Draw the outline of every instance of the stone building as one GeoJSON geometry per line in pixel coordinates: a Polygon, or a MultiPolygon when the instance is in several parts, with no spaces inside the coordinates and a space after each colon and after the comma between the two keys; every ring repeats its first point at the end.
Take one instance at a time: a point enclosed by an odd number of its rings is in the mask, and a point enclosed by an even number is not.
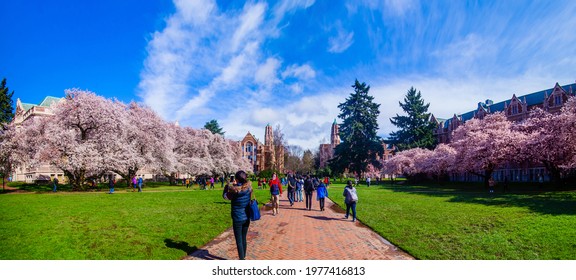
{"type": "MultiPolygon", "coordinates": [[[[48,96],[39,104],[24,103],[18,98],[16,103],[15,114],[13,121],[19,130],[22,124],[23,123],[32,119],[45,117],[54,115],[53,114],[51,107],[55,103],[60,102],[63,98],[59,98],[48,96]]],[[[23,181],[31,183],[37,180],[45,180],[43,181],[51,180],[56,176],[60,182],[68,182],[62,171],[48,164],[42,164],[38,166],[18,167],[11,176],[13,181],[23,181]]]]}
{"type": "Polygon", "coordinates": [[[252,165],[255,174],[264,170],[276,170],[282,174],[284,171],[284,147],[281,145],[275,145],[272,126],[269,123],[265,128],[265,135],[264,144],[263,144],[249,132],[246,135],[240,142],[242,150],[242,157],[248,159],[252,165]]]}

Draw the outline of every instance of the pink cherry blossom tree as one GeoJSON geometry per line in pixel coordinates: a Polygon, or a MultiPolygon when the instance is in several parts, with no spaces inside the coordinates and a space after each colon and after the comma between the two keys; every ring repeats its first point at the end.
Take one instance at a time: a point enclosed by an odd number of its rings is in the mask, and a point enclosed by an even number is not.
{"type": "Polygon", "coordinates": [[[3,190],[5,190],[6,184],[6,180],[15,169],[23,164],[26,157],[25,150],[19,148],[19,140],[21,136],[21,131],[17,131],[16,125],[15,127],[14,123],[0,126],[0,172],[2,175],[2,182],[3,190]]]}
{"type": "Polygon", "coordinates": [[[473,119],[466,122],[453,132],[451,145],[457,153],[457,158],[455,166],[456,171],[468,172],[475,174],[483,178],[486,188],[488,185],[488,181],[495,169],[502,166],[507,163],[516,161],[522,158],[521,150],[521,146],[526,138],[526,134],[513,127],[513,125],[502,112],[487,115],[484,119],[473,119]]]}
{"type": "Polygon", "coordinates": [[[154,170],[158,169],[157,164],[166,161],[162,159],[165,155],[163,151],[168,136],[165,132],[165,128],[166,122],[159,117],[153,110],[133,102],[127,105],[118,102],[117,106],[123,108],[118,114],[122,122],[122,129],[116,131],[116,144],[113,148],[114,157],[107,162],[111,170],[118,174],[126,180],[128,187],[132,178],[136,176],[137,172],[143,168],[150,170],[154,170]]]}
{"type": "Polygon", "coordinates": [[[537,109],[531,112],[530,117],[519,127],[528,135],[522,147],[524,155],[533,162],[539,162],[543,164],[549,173],[553,181],[559,182],[565,173],[575,167],[576,153],[576,147],[573,138],[576,133],[576,98],[571,97],[558,114],[553,114],[540,109],[537,109]]]}
{"type": "Polygon", "coordinates": [[[113,157],[113,149],[116,145],[116,131],[122,129],[122,122],[117,113],[122,110],[116,103],[87,91],[74,89],[66,91],[66,99],[57,104],[53,105],[54,116],[41,119],[42,126],[31,126],[30,129],[42,129],[42,131],[36,131],[41,140],[36,150],[36,157],[42,162],[47,162],[62,170],[72,186],[74,190],[84,189],[83,184],[87,178],[94,178],[99,177],[109,170],[108,164],[113,157]]]}

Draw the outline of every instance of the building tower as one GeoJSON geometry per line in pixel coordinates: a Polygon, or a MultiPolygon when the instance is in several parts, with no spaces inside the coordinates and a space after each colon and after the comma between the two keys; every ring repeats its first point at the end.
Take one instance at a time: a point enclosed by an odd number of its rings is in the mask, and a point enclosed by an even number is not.
{"type": "Polygon", "coordinates": [[[340,142],[339,131],[339,127],[336,121],[336,119],[334,119],[331,130],[331,142],[332,148],[334,148],[339,145],[341,141],[340,142]]]}
{"type": "Polygon", "coordinates": [[[265,129],[265,141],[264,145],[267,146],[273,146],[274,144],[273,132],[272,128],[273,127],[269,124],[268,123],[265,129]]]}

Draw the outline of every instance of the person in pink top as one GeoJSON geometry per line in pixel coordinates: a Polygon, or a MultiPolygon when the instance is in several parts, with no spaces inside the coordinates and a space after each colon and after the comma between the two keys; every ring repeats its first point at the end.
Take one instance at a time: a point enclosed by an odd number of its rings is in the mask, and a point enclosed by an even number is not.
{"type": "Polygon", "coordinates": [[[272,198],[272,202],[273,214],[274,216],[280,212],[278,212],[279,204],[279,198],[282,194],[282,185],[279,179],[278,178],[276,173],[274,173],[272,178],[269,183],[270,187],[270,191],[272,198]]]}

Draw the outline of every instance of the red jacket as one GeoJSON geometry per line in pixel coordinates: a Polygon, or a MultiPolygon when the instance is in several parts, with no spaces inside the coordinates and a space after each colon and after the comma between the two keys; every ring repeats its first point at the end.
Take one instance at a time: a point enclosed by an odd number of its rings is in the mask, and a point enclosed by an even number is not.
{"type": "Polygon", "coordinates": [[[277,184],[278,185],[280,194],[282,194],[283,190],[282,192],[282,185],[279,179],[277,178],[275,179],[271,179],[269,182],[270,188],[273,184],[277,184]]]}

